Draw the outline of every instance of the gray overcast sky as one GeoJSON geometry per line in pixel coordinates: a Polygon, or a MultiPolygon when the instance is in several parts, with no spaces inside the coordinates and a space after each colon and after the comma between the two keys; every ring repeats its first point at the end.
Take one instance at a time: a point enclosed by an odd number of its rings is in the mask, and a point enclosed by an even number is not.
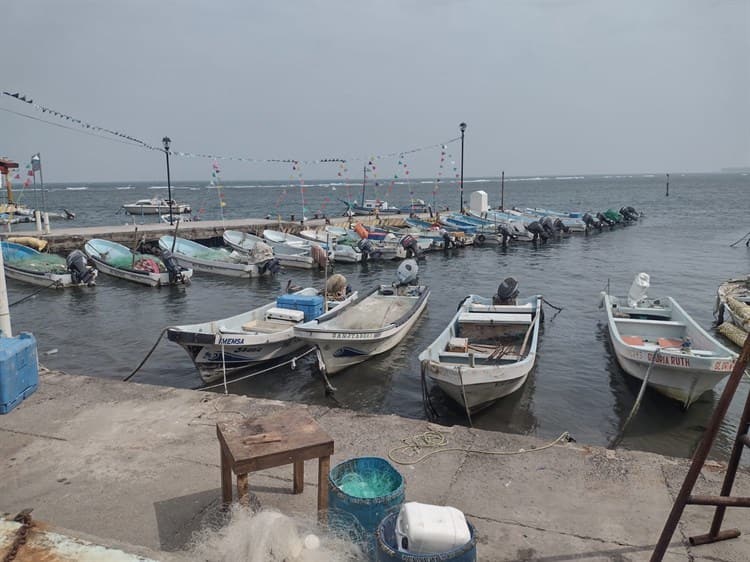
{"type": "MultiPolygon", "coordinates": [[[[297,0],[266,2],[243,0],[4,0],[0,40],[3,68],[0,89],[28,94],[36,102],[85,121],[158,144],[165,134],[172,138],[174,150],[265,158],[363,157],[433,144],[458,136],[458,122],[467,121],[465,176],[556,174],[625,172],[712,171],[727,166],[750,165],[750,1],[624,0],[474,0],[297,0]]],[[[55,127],[0,111],[0,154],[24,160],[41,150],[46,181],[103,181],[157,179],[164,177],[164,155],[55,127]]],[[[223,179],[289,178],[289,165],[222,162],[223,179]]],[[[208,179],[209,160],[173,158],[174,179],[208,179]]],[[[412,177],[435,177],[440,151],[432,150],[406,157],[412,177]]],[[[2,95],[0,107],[67,124],[2,95]]],[[[335,165],[305,166],[304,178],[336,177],[335,165]]],[[[381,161],[377,172],[392,177],[396,162],[381,161]]],[[[361,163],[350,163],[350,177],[361,177],[361,163]]],[[[459,146],[453,143],[449,151],[458,162],[459,146]]]]}

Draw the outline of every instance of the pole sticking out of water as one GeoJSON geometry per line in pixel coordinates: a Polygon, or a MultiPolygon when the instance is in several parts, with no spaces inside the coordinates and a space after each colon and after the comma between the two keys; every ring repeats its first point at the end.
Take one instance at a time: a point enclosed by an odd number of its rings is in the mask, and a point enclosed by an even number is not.
{"type": "Polygon", "coordinates": [[[669,194],[669,181],[670,175],[668,172],[666,175],[666,195],[668,198],[669,194]]]}
{"type": "Polygon", "coordinates": [[[502,171],[501,174],[501,197],[500,208],[503,212],[504,210],[504,171],[502,171]]]}
{"type": "Polygon", "coordinates": [[[0,331],[3,337],[11,338],[12,336],[9,307],[4,269],[3,254],[0,250],[0,331]]]}

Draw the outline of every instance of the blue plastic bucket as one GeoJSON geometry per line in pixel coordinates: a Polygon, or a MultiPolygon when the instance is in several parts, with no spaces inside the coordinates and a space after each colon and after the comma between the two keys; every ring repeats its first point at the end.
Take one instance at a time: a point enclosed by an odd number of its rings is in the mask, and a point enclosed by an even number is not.
{"type": "Polygon", "coordinates": [[[381,562],[476,562],[476,534],[473,525],[467,521],[471,537],[469,542],[449,551],[431,554],[404,553],[399,551],[396,541],[395,529],[398,513],[391,513],[385,517],[378,527],[376,534],[376,544],[375,561],[381,562]]]}
{"type": "Polygon", "coordinates": [[[355,538],[364,540],[363,547],[369,550],[374,549],[375,533],[380,523],[387,514],[398,511],[405,498],[405,491],[403,477],[387,460],[377,457],[362,457],[349,460],[335,466],[329,473],[329,525],[334,528],[348,525],[347,521],[354,521],[363,536],[355,538]],[[382,484],[380,494],[375,497],[358,497],[346,491],[346,482],[353,476],[368,481],[374,478],[382,484]]]}

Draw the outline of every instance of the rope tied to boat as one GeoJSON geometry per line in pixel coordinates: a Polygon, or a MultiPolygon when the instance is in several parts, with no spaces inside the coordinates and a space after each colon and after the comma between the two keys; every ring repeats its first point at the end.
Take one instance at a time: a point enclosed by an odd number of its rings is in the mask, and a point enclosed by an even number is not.
{"type": "Polygon", "coordinates": [[[137,367],[130,373],[122,379],[125,382],[131,379],[142,367],[150,357],[160,342],[164,335],[171,327],[165,327],[162,331],[156,341],[152,347],[137,367]]]}
{"type": "Polygon", "coordinates": [[[459,452],[499,456],[509,456],[542,451],[563,442],[568,442],[573,440],[566,430],[552,441],[541,446],[528,449],[522,448],[514,451],[488,450],[460,447],[448,447],[449,442],[446,433],[429,430],[402,440],[403,444],[392,448],[388,453],[388,458],[393,462],[400,465],[412,465],[417,464],[436,454],[448,452],[459,452]],[[397,451],[410,451],[412,455],[420,455],[416,458],[399,458],[397,451]],[[428,450],[427,454],[419,454],[424,450],[428,450]]]}
{"type": "Polygon", "coordinates": [[[43,291],[50,288],[55,287],[57,288],[62,287],[62,283],[58,280],[56,280],[47,285],[44,286],[30,294],[14,302],[9,304],[9,308],[22,303],[34,297],[43,291]]]}
{"type": "Polygon", "coordinates": [[[643,380],[642,384],[635,402],[625,422],[619,432],[612,440],[607,447],[609,449],[615,449],[624,436],[625,431],[631,421],[635,415],[639,408],[648,382],[651,371],[662,348],[658,347],[653,354],[653,356],[643,380]]]}

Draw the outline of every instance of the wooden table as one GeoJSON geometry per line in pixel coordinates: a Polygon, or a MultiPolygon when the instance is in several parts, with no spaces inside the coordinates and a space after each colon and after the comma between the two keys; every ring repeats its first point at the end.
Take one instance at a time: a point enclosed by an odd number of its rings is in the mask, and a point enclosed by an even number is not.
{"type": "Polygon", "coordinates": [[[334,451],[334,441],[315,420],[302,410],[290,408],[269,416],[232,422],[217,422],[217,435],[220,443],[222,500],[228,506],[233,500],[232,483],[232,471],[237,477],[238,500],[243,505],[249,505],[248,473],[293,463],[293,494],[302,493],[304,486],[304,461],[317,458],[319,462],[318,471],[318,518],[323,519],[328,506],[328,476],[330,469],[330,457],[334,451]]]}

